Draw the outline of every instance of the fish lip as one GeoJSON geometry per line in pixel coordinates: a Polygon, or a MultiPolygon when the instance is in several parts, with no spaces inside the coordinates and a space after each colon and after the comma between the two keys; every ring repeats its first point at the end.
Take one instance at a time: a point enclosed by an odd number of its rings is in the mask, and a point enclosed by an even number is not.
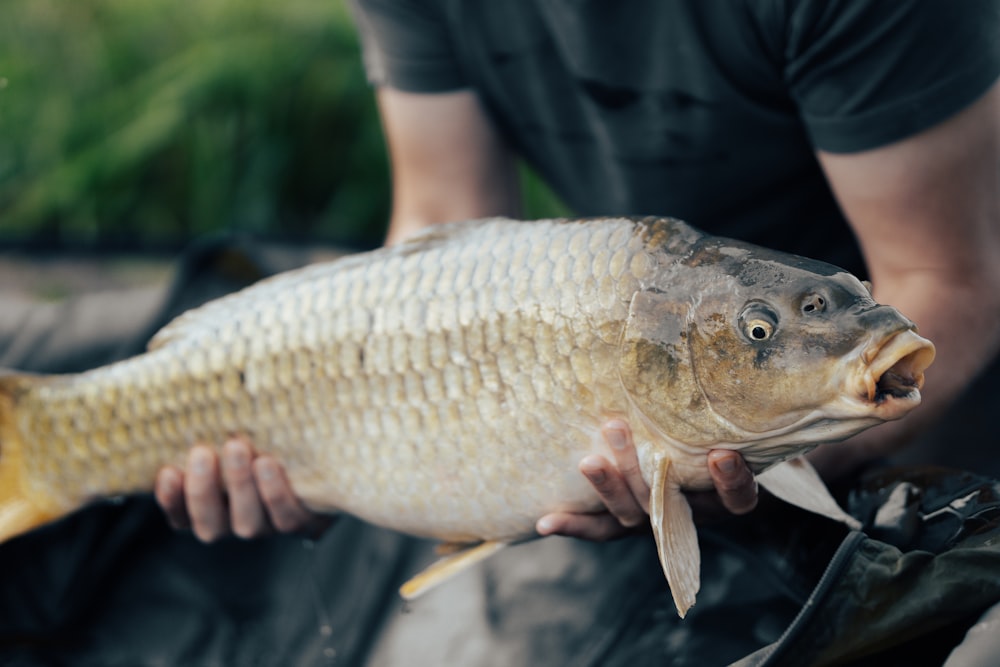
{"type": "Polygon", "coordinates": [[[935,348],[931,342],[917,334],[913,328],[904,328],[866,347],[860,356],[864,366],[860,375],[858,393],[862,401],[876,412],[879,417],[886,420],[900,418],[919,404],[921,399],[920,391],[924,382],[924,372],[935,358],[935,348]]]}

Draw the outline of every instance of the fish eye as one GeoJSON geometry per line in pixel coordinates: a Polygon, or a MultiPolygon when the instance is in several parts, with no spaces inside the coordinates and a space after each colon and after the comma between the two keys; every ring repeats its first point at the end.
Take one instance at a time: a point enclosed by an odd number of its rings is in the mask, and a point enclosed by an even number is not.
{"type": "Polygon", "coordinates": [[[773,325],[765,320],[757,319],[745,323],[744,330],[747,336],[752,339],[758,341],[768,340],[773,332],[773,325]]]}
{"type": "Polygon", "coordinates": [[[745,337],[751,341],[756,342],[766,341],[772,337],[777,327],[777,317],[773,310],[761,303],[751,303],[744,311],[740,318],[740,327],[745,337]]]}

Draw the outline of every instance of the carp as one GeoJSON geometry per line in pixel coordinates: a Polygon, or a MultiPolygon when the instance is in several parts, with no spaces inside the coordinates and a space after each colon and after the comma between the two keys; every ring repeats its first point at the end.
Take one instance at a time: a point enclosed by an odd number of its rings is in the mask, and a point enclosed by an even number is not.
{"type": "Polygon", "coordinates": [[[683,490],[711,488],[706,455],[714,447],[740,451],[765,489],[792,503],[855,526],[857,522],[840,509],[802,453],[906,414],[919,403],[924,371],[934,357],[934,348],[896,309],[875,303],[867,285],[835,266],[709,235],[668,217],[525,221],[491,219],[436,226],[398,245],[284,273],[183,314],[159,332],[142,355],[75,375],[35,376],[9,371],[0,376],[0,540],[9,538],[73,511],[96,498],[149,492],[161,465],[180,464],[194,441],[218,442],[238,432],[284,463],[296,493],[315,511],[350,513],[383,527],[442,540],[457,550],[403,587],[404,597],[415,595],[502,547],[533,536],[536,519],[552,511],[598,511],[601,501],[576,466],[589,453],[611,456],[599,432],[606,419],[622,418],[632,426],[643,476],[651,488],[650,518],[661,562],[679,614],[693,605],[700,583],[698,537],[683,490]]]}

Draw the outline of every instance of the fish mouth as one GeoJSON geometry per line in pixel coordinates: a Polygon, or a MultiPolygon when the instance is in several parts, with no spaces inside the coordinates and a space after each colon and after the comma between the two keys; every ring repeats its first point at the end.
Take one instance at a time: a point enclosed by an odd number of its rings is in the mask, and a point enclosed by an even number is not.
{"type": "Polygon", "coordinates": [[[921,398],[920,391],[924,382],[924,372],[934,359],[935,355],[934,345],[911,329],[904,329],[865,349],[860,356],[865,365],[861,375],[859,393],[863,401],[874,407],[883,419],[895,419],[901,417],[919,404],[921,398]]]}

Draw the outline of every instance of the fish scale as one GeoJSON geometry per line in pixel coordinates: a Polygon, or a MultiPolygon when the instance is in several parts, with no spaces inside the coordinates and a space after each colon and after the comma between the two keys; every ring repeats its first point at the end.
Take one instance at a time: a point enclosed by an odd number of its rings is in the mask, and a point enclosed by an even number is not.
{"type": "MultiPolygon", "coordinates": [[[[533,272],[492,250],[490,241],[477,235],[466,248],[458,243],[420,255],[418,275],[399,282],[419,286],[427,292],[402,290],[402,298],[389,292],[394,286],[384,275],[397,271],[401,261],[389,250],[387,259],[331,274],[312,269],[284,280],[299,285],[282,287],[277,281],[261,286],[258,300],[278,292],[293,295],[282,304],[262,302],[245,316],[246,296],[231,297],[223,306],[211,306],[223,320],[236,319],[236,326],[198,322],[184,341],[220,337],[209,351],[226,350],[235,338],[251,351],[243,366],[253,402],[245,392],[237,402],[228,394],[226,406],[243,410],[236,423],[215,420],[177,404],[172,413],[187,436],[179,442],[131,442],[132,449],[148,447],[179,461],[193,440],[218,441],[234,430],[249,433],[261,449],[282,458],[299,493],[316,507],[345,509],[379,522],[401,525],[415,533],[412,494],[433,492],[437,482],[408,465],[403,487],[389,479],[389,489],[367,489],[363,481],[387,465],[433,459],[455,469],[482,469],[485,477],[502,485],[493,503],[450,521],[461,535],[507,536],[529,532],[541,506],[572,505],[565,497],[527,498],[519,490],[524,462],[534,475],[571,476],[586,496],[575,505],[591,507],[593,495],[576,481],[575,462],[593,448],[589,435],[579,436],[559,457],[479,456],[474,460],[454,442],[455,413],[462,415],[463,439],[474,442],[500,441],[508,444],[507,452],[526,449],[528,437],[549,437],[559,429],[549,428],[517,434],[508,425],[510,413],[546,406],[554,425],[566,407],[546,400],[572,400],[573,393],[593,397],[584,387],[592,376],[593,362],[581,347],[569,360],[550,353],[551,372],[540,366],[531,341],[549,337],[564,353],[574,351],[574,345],[593,346],[588,329],[574,342],[572,331],[533,318],[543,311],[569,321],[578,314],[542,303],[551,287],[546,281],[522,279],[501,303],[516,307],[499,312],[482,294],[481,288],[492,274],[532,276],[533,272]],[[306,364],[295,362],[296,351],[307,342],[294,339],[286,322],[294,315],[297,329],[337,330],[342,343],[307,351],[342,360],[335,372],[358,382],[334,381],[330,387],[319,378],[302,378],[306,364]],[[338,439],[367,444],[339,460],[337,441],[322,443],[319,455],[295,456],[317,432],[338,433],[338,439]],[[310,301],[297,295],[348,293],[345,306],[330,303],[323,313],[310,308],[310,301]],[[333,400],[289,401],[288,392],[295,386],[309,386],[311,395],[326,387],[333,400]],[[447,381],[444,369],[467,380],[461,387],[464,399],[456,405],[455,381],[447,381]],[[398,498],[385,513],[374,509],[385,494],[398,498]],[[440,270],[446,261],[457,262],[454,283],[440,270]],[[363,410],[363,420],[348,420],[338,416],[347,410],[363,410]],[[393,406],[402,395],[409,403],[400,419],[393,406]],[[373,311],[353,310],[363,303],[378,304],[373,311]],[[518,520],[499,519],[515,511],[518,520]],[[340,291],[337,281],[355,286],[340,291]],[[421,298],[425,321],[418,319],[421,298]],[[352,486],[350,498],[338,497],[352,486]],[[419,392],[401,391],[408,384],[419,392]],[[324,428],[305,426],[322,421],[324,428]],[[488,306],[491,319],[481,317],[488,306]]],[[[531,238],[520,240],[507,226],[497,225],[509,242],[498,247],[531,249],[525,260],[551,266],[546,244],[586,251],[603,243],[591,243],[570,225],[552,225],[548,235],[540,235],[538,226],[524,227],[531,238]]],[[[183,363],[161,354],[167,374],[181,373],[191,386],[177,385],[172,395],[181,402],[213,403],[207,385],[222,383],[218,369],[204,377],[204,363],[183,363]]],[[[135,469],[112,491],[123,492],[147,489],[154,470],[135,469]]],[[[465,492],[481,493],[484,486],[478,479],[465,492]]],[[[443,538],[440,528],[428,526],[425,531],[443,538]]],[[[613,355],[604,354],[604,367],[613,362],[613,355]]],[[[631,237],[619,234],[619,244],[631,237]]]]}
{"type": "Polygon", "coordinates": [[[678,612],[684,615],[698,589],[698,546],[689,508],[680,488],[710,488],[706,453],[718,447],[744,451],[764,486],[785,500],[851,524],[803,458],[784,463],[823,442],[835,441],[913,409],[933,349],[896,310],[875,304],[863,284],[835,267],[703,234],[674,219],[607,218],[584,221],[473,221],[435,227],[400,245],[282,274],[182,315],[155,336],[147,354],[77,375],[42,377],[0,372],[0,540],[73,510],[95,497],[148,491],[163,464],[181,464],[193,442],[219,443],[239,432],[282,462],[298,495],[313,509],[345,511],[392,529],[454,542],[486,541],[482,548],[460,552],[403,589],[407,596],[509,543],[532,535],[537,518],[552,511],[592,511],[602,508],[596,492],[578,471],[578,462],[591,452],[613,457],[599,431],[610,417],[623,417],[632,427],[642,476],[650,487],[651,523],[678,612]]]}

